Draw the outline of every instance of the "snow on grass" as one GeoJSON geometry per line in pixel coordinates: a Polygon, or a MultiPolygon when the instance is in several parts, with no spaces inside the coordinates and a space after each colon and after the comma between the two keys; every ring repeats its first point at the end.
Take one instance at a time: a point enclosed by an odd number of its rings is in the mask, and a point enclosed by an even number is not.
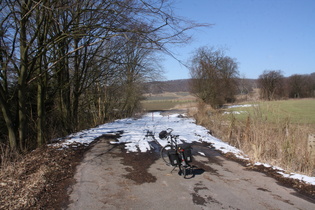
{"type": "Polygon", "coordinates": [[[244,104],[242,105],[232,105],[227,107],[228,109],[233,108],[237,108],[248,107],[257,106],[257,104],[244,104]]]}
{"type": "MultiPolygon", "coordinates": [[[[118,142],[113,142],[111,143],[124,144],[127,152],[145,152],[151,149],[149,142],[154,140],[151,136],[146,137],[147,131],[151,131],[154,135],[154,138],[163,146],[167,144],[167,140],[161,140],[158,135],[161,131],[170,128],[174,129],[173,130],[172,134],[179,135],[180,140],[187,143],[198,142],[206,142],[211,143],[214,148],[224,153],[232,153],[239,158],[248,160],[247,156],[240,150],[232,146],[209,134],[209,131],[205,128],[199,125],[197,125],[193,119],[184,117],[181,115],[176,114],[164,116],[157,112],[155,113],[149,113],[138,119],[132,119],[132,118],[117,120],[111,123],[107,123],[91,129],[86,130],[70,135],[64,139],[63,143],[58,143],[64,147],[76,143],[88,144],[92,142],[97,138],[105,134],[108,135],[114,134],[112,135],[120,134],[121,136],[118,140],[118,142]]],[[[276,168],[284,177],[296,178],[311,184],[315,185],[315,178],[297,174],[286,174],[281,168],[276,168]]],[[[267,167],[273,167],[268,165],[264,164],[267,167]]]]}
{"type": "MultiPolygon", "coordinates": [[[[231,105],[226,107],[227,109],[238,108],[253,107],[258,105],[256,104],[245,104],[241,105],[231,105]]],[[[237,114],[249,113],[246,111],[226,111],[222,114],[226,115],[224,114],[232,114],[239,115],[237,114]]]]}
{"type": "Polygon", "coordinates": [[[230,112],[225,112],[222,114],[236,114],[237,115],[238,114],[249,113],[246,111],[234,111],[230,112]]]}
{"type": "Polygon", "coordinates": [[[263,166],[268,168],[272,168],[277,171],[277,173],[283,176],[283,177],[295,179],[303,181],[306,183],[310,184],[315,185],[315,177],[311,177],[304,175],[293,173],[287,173],[281,168],[275,166],[271,166],[271,165],[258,162],[253,165],[263,165],[263,166]]]}

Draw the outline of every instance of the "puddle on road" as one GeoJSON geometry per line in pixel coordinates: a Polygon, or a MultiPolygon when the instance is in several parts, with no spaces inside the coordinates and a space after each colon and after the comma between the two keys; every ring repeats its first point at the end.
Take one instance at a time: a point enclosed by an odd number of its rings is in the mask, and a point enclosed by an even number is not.
{"type": "Polygon", "coordinates": [[[156,152],[149,151],[144,153],[139,152],[135,153],[126,153],[126,150],[121,145],[121,151],[119,154],[115,154],[116,157],[121,157],[121,163],[127,168],[125,168],[128,173],[125,177],[132,180],[137,184],[149,183],[156,182],[157,178],[155,176],[148,172],[148,170],[152,164],[154,164],[157,159],[159,159],[159,157],[156,152]]]}
{"type": "Polygon", "coordinates": [[[222,203],[221,203],[215,199],[208,195],[206,196],[202,196],[200,192],[210,190],[202,183],[204,182],[198,182],[200,183],[196,183],[194,187],[194,193],[191,193],[193,203],[197,205],[207,206],[205,204],[214,203],[218,204],[222,206],[222,203]]]}

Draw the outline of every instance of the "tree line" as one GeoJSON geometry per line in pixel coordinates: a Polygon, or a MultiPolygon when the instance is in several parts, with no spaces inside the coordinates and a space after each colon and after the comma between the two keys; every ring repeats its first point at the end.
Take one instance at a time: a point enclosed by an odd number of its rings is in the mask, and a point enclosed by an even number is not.
{"type": "MultiPolygon", "coordinates": [[[[236,59],[227,56],[223,50],[213,48],[204,46],[195,51],[190,62],[191,85],[191,92],[202,101],[210,105],[214,108],[220,108],[226,103],[230,103],[236,100],[236,94],[244,94],[249,93],[251,88],[246,83],[245,79],[241,79],[239,76],[238,65],[236,59]]],[[[265,70],[259,77],[257,80],[257,86],[260,90],[259,94],[262,100],[275,100],[291,98],[300,98],[315,97],[315,73],[308,75],[304,75],[296,74],[286,78],[280,70],[265,70]]]]}
{"type": "Polygon", "coordinates": [[[285,78],[281,70],[266,70],[258,77],[258,86],[260,89],[260,98],[266,100],[274,100],[290,98],[304,98],[315,97],[315,73],[309,74],[310,75],[295,74],[285,78]]]}
{"type": "Polygon", "coordinates": [[[65,135],[75,131],[99,124],[115,118],[131,116],[139,108],[142,92],[143,83],[157,78],[160,74],[161,69],[157,57],[159,53],[170,53],[168,49],[170,44],[185,43],[189,38],[185,32],[190,29],[201,25],[175,17],[170,2],[163,0],[63,0],[58,1],[48,0],[2,0],[0,4],[0,103],[2,118],[0,118],[0,143],[8,145],[13,150],[26,151],[45,144],[51,139],[65,135]]]}

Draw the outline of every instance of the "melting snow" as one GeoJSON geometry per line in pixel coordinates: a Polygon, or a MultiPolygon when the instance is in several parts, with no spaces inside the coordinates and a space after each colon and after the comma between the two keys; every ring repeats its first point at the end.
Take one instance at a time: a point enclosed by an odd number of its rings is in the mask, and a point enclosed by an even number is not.
{"type": "Polygon", "coordinates": [[[277,173],[283,176],[283,177],[295,179],[303,181],[310,184],[315,185],[315,177],[311,177],[304,175],[293,173],[287,173],[281,168],[275,166],[271,166],[271,165],[258,162],[254,164],[257,165],[263,165],[265,167],[269,167],[275,169],[273,170],[277,170],[277,173]]]}
{"type": "MultiPolygon", "coordinates": [[[[133,119],[129,118],[125,119],[117,120],[111,123],[107,123],[94,128],[82,131],[68,136],[63,143],[58,143],[64,147],[77,142],[77,143],[88,144],[95,140],[95,138],[99,137],[105,134],[108,135],[113,135],[120,134],[121,136],[118,140],[118,142],[110,142],[114,144],[124,144],[128,152],[145,152],[151,149],[149,142],[154,140],[151,136],[146,137],[147,131],[152,131],[155,138],[162,146],[167,144],[166,140],[161,140],[158,136],[159,132],[168,128],[172,128],[173,130],[172,134],[179,135],[179,139],[187,143],[198,142],[206,142],[211,143],[214,148],[224,153],[228,153],[230,152],[234,154],[239,158],[244,159],[248,159],[244,153],[238,149],[232,146],[209,134],[209,131],[205,128],[196,124],[194,119],[182,117],[176,114],[164,116],[157,112],[155,113],[149,113],[138,119],[133,119]]],[[[315,178],[297,174],[288,174],[279,168],[275,168],[283,176],[302,180],[308,183],[315,185],[315,178]]],[[[262,164],[266,167],[273,167],[266,164],[262,164]]],[[[263,163],[255,163],[259,165],[263,163]]]]}
{"type": "Polygon", "coordinates": [[[198,153],[203,156],[206,156],[204,153],[199,151],[198,153]]]}
{"type": "Polygon", "coordinates": [[[231,112],[225,112],[222,114],[238,114],[247,113],[249,112],[243,111],[233,111],[231,112]]]}
{"type": "Polygon", "coordinates": [[[233,105],[226,107],[229,108],[237,108],[242,107],[240,108],[245,107],[257,106],[257,104],[244,104],[242,105],[233,105]]]}

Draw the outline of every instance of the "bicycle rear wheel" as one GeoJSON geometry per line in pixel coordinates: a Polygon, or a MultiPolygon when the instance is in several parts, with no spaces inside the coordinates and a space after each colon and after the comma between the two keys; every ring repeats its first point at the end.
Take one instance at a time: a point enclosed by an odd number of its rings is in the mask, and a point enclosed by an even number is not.
{"type": "Polygon", "coordinates": [[[193,167],[189,165],[185,166],[181,166],[182,174],[185,179],[189,179],[194,177],[195,176],[194,174],[193,167]]]}
{"type": "Polygon", "coordinates": [[[187,174],[186,173],[186,167],[182,165],[179,165],[179,175],[183,176],[185,178],[187,174]]]}
{"type": "Polygon", "coordinates": [[[160,152],[160,155],[162,159],[167,165],[171,165],[171,164],[168,154],[171,149],[171,146],[169,145],[167,145],[163,147],[162,148],[160,152]]]}

